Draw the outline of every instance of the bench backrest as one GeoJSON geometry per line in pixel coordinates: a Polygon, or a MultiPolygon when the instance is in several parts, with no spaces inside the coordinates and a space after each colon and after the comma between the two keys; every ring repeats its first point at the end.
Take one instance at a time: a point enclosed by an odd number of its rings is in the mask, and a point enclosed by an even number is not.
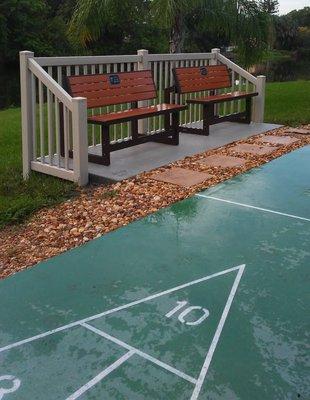
{"type": "Polygon", "coordinates": [[[231,81],[229,71],[226,65],[213,65],[215,66],[195,67],[189,67],[173,68],[176,89],[178,93],[189,93],[202,91],[207,90],[213,90],[223,88],[231,87],[231,81]]]}
{"type": "Polygon", "coordinates": [[[72,97],[87,97],[87,108],[94,108],[103,106],[127,103],[133,103],[144,100],[153,99],[157,97],[156,90],[151,70],[145,70],[143,71],[138,71],[102,74],[85,75],[77,76],[71,76],[67,77],[67,89],[72,97]]]}

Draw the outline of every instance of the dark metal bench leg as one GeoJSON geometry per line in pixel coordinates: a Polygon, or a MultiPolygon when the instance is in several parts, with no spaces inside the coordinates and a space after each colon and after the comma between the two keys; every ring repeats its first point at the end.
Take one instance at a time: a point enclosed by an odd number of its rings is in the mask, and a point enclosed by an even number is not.
{"type": "Polygon", "coordinates": [[[210,128],[209,128],[212,123],[212,119],[214,118],[214,104],[204,104],[203,107],[203,133],[201,134],[208,136],[210,132],[210,128]]]}
{"type": "Polygon", "coordinates": [[[172,124],[171,128],[172,134],[172,144],[175,145],[179,145],[179,112],[174,112],[176,113],[172,113],[172,124]]]}
{"type": "Polygon", "coordinates": [[[170,114],[165,114],[164,117],[164,128],[167,133],[170,129],[170,114]]]}
{"type": "Polygon", "coordinates": [[[165,114],[164,117],[164,132],[161,132],[166,135],[162,137],[155,137],[153,140],[151,135],[149,141],[154,141],[160,143],[171,145],[178,145],[179,143],[179,133],[180,129],[179,124],[179,112],[172,112],[169,114],[165,114]],[[171,118],[171,123],[170,121],[171,118]]]}
{"type": "Polygon", "coordinates": [[[131,121],[131,135],[133,140],[137,139],[139,135],[138,134],[138,121],[139,120],[135,119],[131,121]]]}
{"type": "Polygon", "coordinates": [[[109,166],[110,164],[110,144],[109,129],[109,125],[102,125],[101,128],[101,133],[102,153],[102,161],[103,165],[109,166]]]}
{"type": "Polygon", "coordinates": [[[251,122],[251,117],[252,101],[252,97],[248,97],[247,99],[246,97],[246,112],[245,123],[250,124],[251,122]]]}

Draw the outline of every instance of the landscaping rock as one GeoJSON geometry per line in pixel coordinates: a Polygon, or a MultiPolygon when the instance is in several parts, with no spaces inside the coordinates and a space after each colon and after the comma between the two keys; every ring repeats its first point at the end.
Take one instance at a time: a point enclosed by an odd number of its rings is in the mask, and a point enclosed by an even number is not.
{"type": "MultiPolygon", "coordinates": [[[[208,165],[202,161],[212,156],[220,157],[235,154],[234,148],[238,145],[257,146],[257,141],[266,136],[278,136],[286,137],[289,127],[283,127],[215,149],[191,156],[150,172],[143,173],[131,179],[106,186],[96,186],[82,189],[79,196],[53,207],[43,209],[35,213],[31,219],[21,225],[9,226],[0,232],[0,279],[8,276],[44,260],[99,237],[106,233],[125,225],[190,196],[197,192],[224,181],[246,171],[270,161],[300,147],[310,144],[310,135],[289,134],[300,139],[286,146],[272,147],[267,143],[265,147],[270,150],[263,154],[242,153],[242,158],[246,160],[245,165],[223,168],[208,165]],[[154,176],[167,171],[171,174],[171,168],[179,168],[204,174],[204,179],[190,187],[158,181],[154,176]]],[[[310,125],[299,128],[310,131],[310,125]]]]}

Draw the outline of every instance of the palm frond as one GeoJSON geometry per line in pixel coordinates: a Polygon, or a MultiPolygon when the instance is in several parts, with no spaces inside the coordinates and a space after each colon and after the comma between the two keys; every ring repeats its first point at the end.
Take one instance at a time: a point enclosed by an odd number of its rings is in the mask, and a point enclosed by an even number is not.
{"type": "Polygon", "coordinates": [[[105,23],[108,21],[111,7],[114,2],[111,0],[78,0],[77,4],[75,9],[70,23],[68,32],[70,39],[74,42],[78,42],[85,46],[87,42],[89,42],[98,38],[100,34],[105,23]]]}

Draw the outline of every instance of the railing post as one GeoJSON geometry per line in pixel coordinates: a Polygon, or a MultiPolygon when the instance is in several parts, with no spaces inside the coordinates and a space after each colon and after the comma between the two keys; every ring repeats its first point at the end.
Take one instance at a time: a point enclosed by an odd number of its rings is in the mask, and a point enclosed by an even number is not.
{"type": "Polygon", "coordinates": [[[87,117],[87,98],[77,97],[72,99],[73,106],[72,111],[72,121],[73,143],[73,160],[74,180],[81,186],[85,186],[88,182],[88,144],[87,117]]]}
{"type": "MultiPolygon", "coordinates": [[[[218,61],[218,54],[220,53],[220,49],[218,48],[212,48],[211,51],[212,57],[210,61],[210,65],[217,65],[218,61]]],[[[214,113],[216,116],[219,112],[219,106],[218,104],[214,104],[214,113]]],[[[216,95],[218,91],[216,90],[214,92],[216,95]]]]}
{"type": "Polygon", "coordinates": [[[263,123],[264,121],[265,96],[266,77],[262,75],[258,76],[257,75],[256,91],[258,92],[258,96],[254,97],[254,98],[253,107],[254,105],[253,120],[254,122],[263,123]]]}
{"type": "Polygon", "coordinates": [[[33,126],[32,115],[32,92],[31,73],[28,67],[28,59],[34,57],[34,53],[29,51],[22,51],[19,53],[20,57],[20,82],[21,104],[22,137],[22,149],[23,171],[23,176],[26,180],[29,176],[31,168],[31,162],[33,158],[33,126]]]}
{"type": "MultiPolygon", "coordinates": [[[[141,58],[141,59],[138,63],[138,70],[145,70],[150,69],[150,64],[148,60],[148,54],[149,54],[148,50],[142,49],[137,51],[137,53],[141,58]]],[[[148,120],[144,119],[138,121],[138,130],[139,134],[145,134],[147,131],[147,121],[148,120]]],[[[147,101],[142,101],[137,103],[139,107],[147,106],[147,101]]]]}
{"type": "Polygon", "coordinates": [[[220,52],[220,49],[218,48],[214,48],[211,50],[212,56],[212,57],[210,61],[210,65],[217,65],[217,57],[220,52]]]}

